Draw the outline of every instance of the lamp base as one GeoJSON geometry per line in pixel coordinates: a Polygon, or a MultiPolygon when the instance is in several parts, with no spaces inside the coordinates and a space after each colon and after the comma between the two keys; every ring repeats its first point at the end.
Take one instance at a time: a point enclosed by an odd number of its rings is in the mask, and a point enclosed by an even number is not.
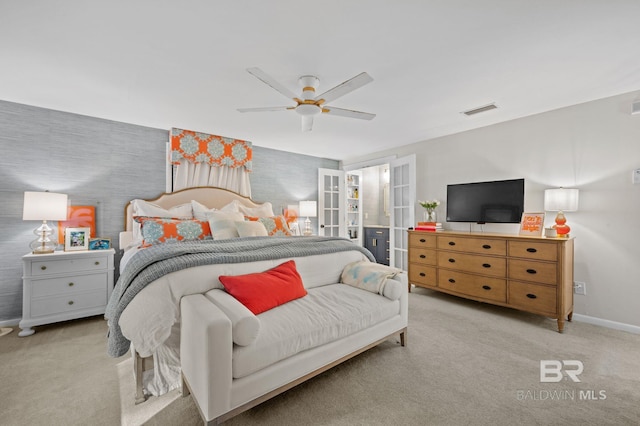
{"type": "Polygon", "coordinates": [[[309,218],[307,217],[305,221],[305,228],[303,234],[305,236],[311,236],[312,234],[311,226],[311,222],[309,218]]]}
{"type": "Polygon", "coordinates": [[[55,250],[50,248],[46,248],[38,247],[38,248],[33,250],[32,253],[37,255],[40,254],[50,254],[54,253],[55,250]]]}

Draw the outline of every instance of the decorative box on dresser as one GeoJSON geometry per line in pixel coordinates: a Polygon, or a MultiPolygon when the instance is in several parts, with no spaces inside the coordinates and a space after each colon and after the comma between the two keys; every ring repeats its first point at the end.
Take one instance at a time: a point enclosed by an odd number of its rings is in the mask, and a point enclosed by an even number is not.
{"type": "Polygon", "coordinates": [[[62,321],[96,315],[103,314],[114,285],[114,249],[106,250],[78,251],[65,252],[59,250],[51,254],[28,254],[23,257],[23,316],[19,324],[21,337],[28,336],[35,332],[31,327],[62,321]]]}
{"type": "Polygon", "coordinates": [[[509,307],[557,319],[558,332],[563,332],[565,318],[571,321],[573,310],[573,238],[546,238],[499,234],[447,231],[429,232],[409,230],[409,284],[492,304],[509,307]]]}

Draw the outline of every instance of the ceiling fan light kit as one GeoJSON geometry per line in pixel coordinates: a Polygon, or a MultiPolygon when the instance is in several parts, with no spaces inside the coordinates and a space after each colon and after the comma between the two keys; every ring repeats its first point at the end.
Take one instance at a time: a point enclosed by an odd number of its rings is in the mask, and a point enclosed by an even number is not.
{"type": "Polygon", "coordinates": [[[247,71],[277,91],[296,102],[297,106],[282,107],[240,108],[238,112],[253,112],[276,111],[293,110],[302,117],[302,131],[311,131],[313,126],[313,117],[323,113],[331,115],[368,120],[374,119],[375,114],[332,107],[323,106],[326,102],[330,102],[359,88],[373,80],[366,71],[315,97],[316,90],[319,86],[320,81],[316,76],[308,75],[301,76],[298,81],[303,90],[299,98],[283,85],[258,68],[248,68],[247,71]]]}

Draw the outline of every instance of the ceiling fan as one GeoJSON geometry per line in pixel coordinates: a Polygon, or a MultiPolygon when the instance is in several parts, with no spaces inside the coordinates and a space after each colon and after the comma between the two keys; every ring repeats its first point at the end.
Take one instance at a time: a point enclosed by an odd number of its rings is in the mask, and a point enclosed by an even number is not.
{"type": "Polygon", "coordinates": [[[324,113],[330,115],[368,120],[374,119],[375,114],[332,107],[326,104],[369,83],[374,79],[364,72],[315,97],[315,91],[319,84],[319,80],[316,76],[308,75],[301,76],[298,80],[303,92],[299,97],[260,69],[255,67],[246,69],[251,74],[296,103],[296,106],[267,107],[255,108],[239,108],[238,112],[252,112],[275,111],[293,110],[302,116],[302,131],[312,131],[314,116],[324,113]]]}

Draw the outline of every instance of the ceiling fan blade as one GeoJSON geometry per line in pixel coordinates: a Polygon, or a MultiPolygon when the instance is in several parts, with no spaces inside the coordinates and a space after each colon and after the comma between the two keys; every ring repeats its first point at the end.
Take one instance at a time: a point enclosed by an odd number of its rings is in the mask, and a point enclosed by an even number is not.
{"type": "Polygon", "coordinates": [[[376,114],[367,113],[363,112],[350,110],[326,106],[322,108],[324,113],[331,115],[368,120],[372,120],[376,115],[376,114]]]}
{"type": "Polygon", "coordinates": [[[237,110],[240,112],[255,112],[276,111],[283,111],[289,109],[293,107],[280,106],[278,107],[269,107],[247,108],[238,108],[237,110]]]}
{"type": "Polygon", "coordinates": [[[316,97],[314,100],[323,100],[322,104],[323,103],[327,103],[351,92],[367,84],[374,79],[365,72],[364,72],[348,80],[316,97]]]}
{"type": "Polygon", "coordinates": [[[249,68],[248,67],[247,72],[248,72],[288,98],[291,99],[295,98],[297,95],[281,84],[257,67],[249,68]]]}
{"type": "Polygon", "coordinates": [[[305,132],[309,132],[312,130],[313,124],[313,116],[302,116],[302,131],[305,132]]]}

